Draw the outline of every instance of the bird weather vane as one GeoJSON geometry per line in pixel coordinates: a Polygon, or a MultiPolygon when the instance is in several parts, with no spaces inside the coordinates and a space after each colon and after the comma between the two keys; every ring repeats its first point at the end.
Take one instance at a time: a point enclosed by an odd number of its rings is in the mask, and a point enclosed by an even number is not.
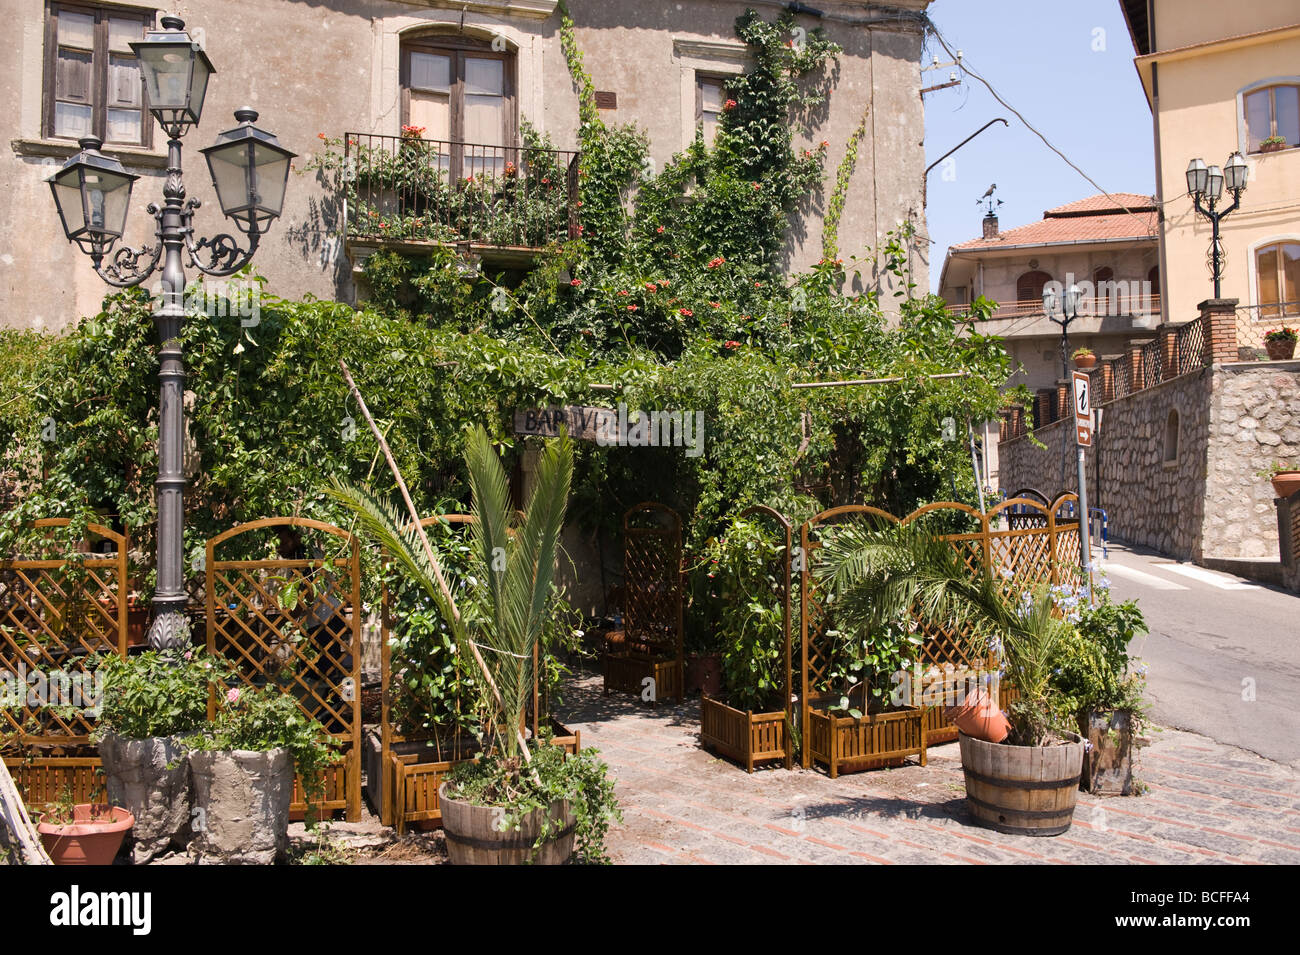
{"type": "Polygon", "coordinates": [[[995,214],[997,207],[1003,204],[1002,200],[994,198],[994,193],[997,188],[996,183],[993,183],[979,199],[977,199],[977,204],[984,203],[986,208],[986,215],[991,216],[995,214]]]}

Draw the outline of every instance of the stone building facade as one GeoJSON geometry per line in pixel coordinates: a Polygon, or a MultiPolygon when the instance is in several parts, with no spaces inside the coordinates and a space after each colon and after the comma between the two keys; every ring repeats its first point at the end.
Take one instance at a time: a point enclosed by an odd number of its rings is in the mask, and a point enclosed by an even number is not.
{"type": "MultiPolygon", "coordinates": [[[[174,0],[163,8],[142,0],[0,0],[7,28],[0,37],[0,60],[11,66],[0,79],[0,95],[9,106],[0,117],[0,232],[23,239],[0,250],[0,324],[56,330],[97,309],[106,289],[83,255],[63,238],[46,180],[76,149],[76,134],[96,128],[108,130],[106,151],[143,179],[136,184],[125,242],[138,246],[152,241],[152,222],[142,208],[160,196],[167,143],[147,114],[140,127],[138,89],[131,89],[133,62],[127,42],[168,14],[182,17],[216,66],[199,127],[186,138],[187,188],[204,203],[195,220],[202,235],[226,231],[197,147],[209,145],[219,131],[233,127],[233,110],[246,104],[260,111],[259,123],[299,155],[281,219],[262,243],[255,265],[279,296],[354,300],[353,265],[344,248],[341,203],[304,166],[322,146],[321,135],[337,138],[348,132],[397,136],[409,118],[432,124],[449,115],[470,117],[445,133],[508,140],[526,120],[563,149],[577,148],[577,95],[562,52],[558,0],[174,0]],[[464,103],[449,104],[412,81],[410,50],[414,44],[471,52],[477,86],[462,85],[464,103]]],[[[844,257],[878,246],[883,235],[910,218],[924,235],[923,126],[919,65],[928,0],[897,0],[886,6],[827,0],[797,16],[798,29],[822,28],[844,50],[828,80],[834,94],[798,137],[799,145],[827,144],[828,190],[851,135],[865,115],[867,123],[839,232],[844,257]]],[[[634,122],[647,132],[659,168],[692,140],[722,80],[746,67],[747,50],[735,35],[734,20],[750,6],[773,19],[788,5],[740,0],[679,0],[670,4],[634,0],[568,0],[578,41],[610,122],[634,122]]],[[[800,270],[820,258],[822,195],[807,204],[790,235],[786,265],[800,270]]],[[[927,246],[918,241],[912,256],[914,283],[927,287],[927,246]]]]}

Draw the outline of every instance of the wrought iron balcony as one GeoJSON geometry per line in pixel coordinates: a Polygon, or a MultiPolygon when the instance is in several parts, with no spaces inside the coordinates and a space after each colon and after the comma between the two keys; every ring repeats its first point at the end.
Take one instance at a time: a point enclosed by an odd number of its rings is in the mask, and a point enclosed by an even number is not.
{"type": "Polygon", "coordinates": [[[525,146],[501,146],[348,132],[344,139],[346,203],[346,236],[350,245],[413,246],[436,244],[464,246],[477,253],[528,258],[551,243],[577,236],[578,152],[525,146]]]}

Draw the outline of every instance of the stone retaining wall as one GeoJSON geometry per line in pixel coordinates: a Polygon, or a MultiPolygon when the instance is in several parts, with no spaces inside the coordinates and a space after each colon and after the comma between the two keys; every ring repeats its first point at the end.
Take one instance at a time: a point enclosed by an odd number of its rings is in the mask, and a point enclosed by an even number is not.
{"type": "MultiPolygon", "coordinates": [[[[1112,537],[1154,548],[1177,559],[1279,557],[1277,522],[1270,482],[1257,474],[1275,460],[1300,461],[1300,361],[1223,364],[1189,373],[1108,403],[1101,408],[1101,423],[1088,458],[1089,504],[1106,510],[1112,537]],[[1171,411],[1177,413],[1177,448],[1168,433],[1171,411]]],[[[1037,447],[1028,436],[1002,442],[999,449],[1001,484],[1009,492],[1028,485],[1051,496],[1076,489],[1076,463],[1071,446],[1062,484],[1062,439],[1073,445],[1074,427],[1070,420],[1042,427],[1035,435],[1047,448],[1037,447]]]]}

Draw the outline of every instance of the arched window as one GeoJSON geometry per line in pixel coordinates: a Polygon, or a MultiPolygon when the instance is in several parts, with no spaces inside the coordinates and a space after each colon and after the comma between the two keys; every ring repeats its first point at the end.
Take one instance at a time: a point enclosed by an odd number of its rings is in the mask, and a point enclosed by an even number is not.
{"type": "Polygon", "coordinates": [[[401,63],[401,124],[421,129],[420,138],[457,145],[442,151],[444,164],[452,166],[457,177],[500,173],[505,161],[505,150],[516,145],[515,59],[513,52],[496,50],[488,41],[462,36],[429,35],[403,41],[401,63]]]}
{"type": "Polygon", "coordinates": [[[1179,415],[1177,410],[1171,409],[1168,414],[1165,428],[1163,458],[1163,464],[1175,464],[1178,457],[1180,427],[1179,415]]]}
{"type": "Polygon", "coordinates": [[[1283,148],[1300,145],[1300,83],[1282,83],[1258,88],[1244,94],[1242,98],[1248,153],[1263,152],[1266,139],[1276,143],[1278,136],[1284,141],[1283,148]]]}
{"type": "Polygon", "coordinates": [[[1021,275],[1017,281],[1017,300],[1019,309],[1029,311],[1042,308],[1042,298],[1044,286],[1052,280],[1049,274],[1040,270],[1032,270],[1021,275]]]}
{"type": "Polygon", "coordinates": [[[1256,248],[1255,257],[1258,300],[1261,318],[1295,317],[1300,316],[1300,241],[1291,240],[1274,243],[1256,248]]]}

